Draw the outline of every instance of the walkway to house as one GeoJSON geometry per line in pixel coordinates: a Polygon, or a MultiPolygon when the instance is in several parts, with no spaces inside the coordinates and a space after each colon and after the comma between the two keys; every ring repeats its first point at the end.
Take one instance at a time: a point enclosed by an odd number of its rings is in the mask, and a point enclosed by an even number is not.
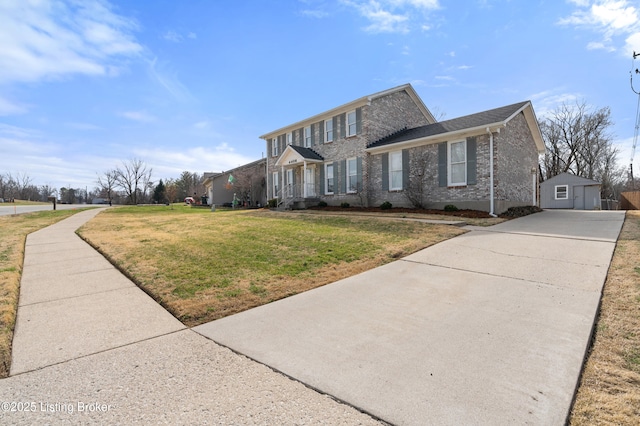
{"type": "Polygon", "coordinates": [[[75,235],[75,229],[99,212],[91,209],[28,236],[10,378],[0,380],[0,423],[25,424],[60,422],[214,424],[375,424],[375,420],[353,407],[393,424],[562,424],[569,410],[608,266],[624,217],[624,212],[548,211],[487,228],[471,228],[471,232],[357,276],[188,330],[75,235]],[[15,402],[16,412],[6,411],[6,402],[15,402]],[[347,403],[341,404],[322,392],[347,403]]]}

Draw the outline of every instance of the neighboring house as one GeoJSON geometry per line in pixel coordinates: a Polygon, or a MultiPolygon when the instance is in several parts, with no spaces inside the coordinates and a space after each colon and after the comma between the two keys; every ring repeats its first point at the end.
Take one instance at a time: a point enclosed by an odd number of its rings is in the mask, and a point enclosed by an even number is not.
{"type": "Polygon", "coordinates": [[[592,180],[566,173],[562,173],[545,181],[540,184],[540,208],[551,209],[555,208],[562,209],[570,209],[589,210],[601,208],[601,183],[592,180]]]}
{"type": "Polygon", "coordinates": [[[378,206],[387,200],[395,206],[437,208],[452,204],[459,208],[469,208],[499,213],[512,206],[536,204],[538,155],[544,152],[544,144],[531,103],[527,101],[455,119],[437,122],[411,86],[407,84],[359,99],[261,136],[267,142],[267,196],[286,208],[305,208],[323,201],[330,205],[346,203],[351,205],[378,206]]]}
{"type": "Polygon", "coordinates": [[[228,171],[217,173],[205,173],[203,181],[206,191],[209,204],[220,205],[232,205],[235,196],[238,203],[251,207],[257,207],[264,206],[267,200],[265,175],[266,171],[266,159],[264,158],[259,160],[243,165],[228,171]]]}

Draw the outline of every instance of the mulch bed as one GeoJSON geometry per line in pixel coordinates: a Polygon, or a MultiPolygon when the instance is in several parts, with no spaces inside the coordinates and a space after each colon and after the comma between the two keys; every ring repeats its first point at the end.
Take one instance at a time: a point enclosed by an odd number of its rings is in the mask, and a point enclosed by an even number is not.
{"type": "Polygon", "coordinates": [[[309,208],[309,210],[351,212],[356,212],[379,213],[386,214],[401,213],[424,214],[444,215],[449,216],[472,218],[491,218],[488,212],[473,210],[466,210],[448,211],[433,209],[398,208],[384,209],[376,207],[365,208],[363,207],[351,207],[345,208],[338,206],[327,206],[325,207],[315,207],[309,208]]]}
{"type": "MultiPolygon", "coordinates": [[[[346,212],[344,211],[357,212],[382,213],[382,214],[395,213],[427,214],[471,218],[491,218],[488,212],[466,209],[462,209],[455,211],[449,211],[433,209],[399,208],[383,209],[376,207],[349,207],[345,208],[338,206],[326,206],[324,207],[315,207],[309,208],[310,210],[331,211],[335,211],[346,212]]],[[[502,218],[515,218],[542,211],[542,209],[532,206],[525,206],[511,208],[498,216],[502,218]]]]}

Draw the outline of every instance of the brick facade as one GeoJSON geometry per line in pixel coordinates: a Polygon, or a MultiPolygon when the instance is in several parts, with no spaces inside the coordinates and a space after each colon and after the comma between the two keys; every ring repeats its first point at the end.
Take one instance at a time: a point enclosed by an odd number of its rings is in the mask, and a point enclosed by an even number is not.
{"type": "MultiPolygon", "coordinates": [[[[278,194],[273,194],[273,173],[277,172],[281,189],[283,172],[288,169],[294,169],[294,184],[303,182],[303,161],[312,169],[317,189],[313,197],[332,205],[349,204],[353,206],[377,206],[387,201],[398,207],[414,207],[417,199],[425,208],[442,208],[449,203],[459,207],[490,211],[490,137],[483,125],[470,126],[470,130],[460,129],[436,131],[432,116],[420,102],[412,88],[408,85],[359,100],[263,136],[267,143],[267,176],[268,198],[275,198],[278,194]],[[439,160],[445,143],[467,140],[465,147],[472,146],[475,165],[467,184],[459,186],[443,185],[439,160]],[[291,132],[293,145],[304,146],[304,129],[310,125],[313,134],[310,149],[322,158],[322,162],[313,163],[302,158],[292,164],[276,164],[286,147],[287,134],[291,132]],[[383,189],[388,182],[389,153],[403,151],[403,186],[402,190],[383,189]],[[394,141],[388,145],[371,149],[372,143],[393,134],[399,134],[419,128],[430,128],[424,132],[436,132],[420,139],[394,141]],[[362,183],[354,193],[345,188],[348,180],[346,162],[350,158],[358,159],[358,180],[362,183]],[[334,194],[326,194],[324,188],[326,181],[323,177],[327,163],[333,165],[334,181],[334,194]],[[347,115],[350,111],[357,111],[358,131],[356,135],[346,137],[347,115]],[[333,141],[325,142],[323,123],[329,120],[333,123],[333,141]],[[275,138],[278,145],[278,156],[272,156],[271,144],[275,138]]],[[[533,177],[537,168],[541,137],[534,138],[533,132],[539,132],[536,125],[532,130],[532,109],[527,118],[522,110],[531,107],[527,102],[489,111],[508,114],[521,108],[519,112],[498,123],[491,121],[494,147],[494,212],[499,213],[513,205],[531,205],[534,197],[533,177]]],[[[468,116],[448,121],[458,123],[478,117],[468,116]]],[[[494,115],[488,114],[486,119],[493,119],[494,115]]]]}

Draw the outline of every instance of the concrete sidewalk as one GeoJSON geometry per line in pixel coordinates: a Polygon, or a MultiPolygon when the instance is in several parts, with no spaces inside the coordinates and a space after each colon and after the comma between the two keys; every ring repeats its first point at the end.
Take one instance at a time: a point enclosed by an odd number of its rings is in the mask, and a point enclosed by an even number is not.
{"type": "Polygon", "coordinates": [[[569,412],[612,254],[624,219],[624,212],[547,211],[533,215],[471,232],[436,245],[401,260],[320,288],[194,328],[213,340],[393,424],[564,424],[569,412]]]}
{"type": "Polygon", "coordinates": [[[11,377],[0,380],[0,424],[223,424],[378,424],[371,417],[231,351],[186,328],[75,234],[77,228],[102,210],[96,209],[81,212],[63,221],[29,235],[27,239],[17,318],[13,343],[11,377]]]}

